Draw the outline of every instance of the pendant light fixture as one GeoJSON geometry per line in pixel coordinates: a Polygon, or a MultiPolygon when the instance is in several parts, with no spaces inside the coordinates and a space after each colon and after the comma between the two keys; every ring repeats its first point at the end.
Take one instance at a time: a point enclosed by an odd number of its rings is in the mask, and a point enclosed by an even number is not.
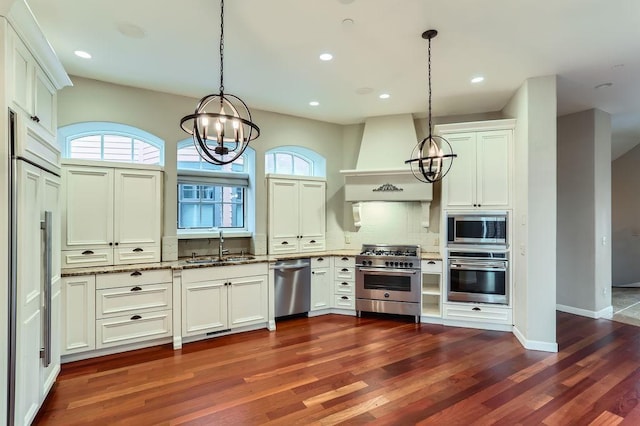
{"type": "Polygon", "coordinates": [[[432,134],[432,111],[431,104],[432,100],[431,79],[431,40],[438,34],[436,30],[432,29],[422,33],[422,38],[428,40],[428,136],[417,144],[412,152],[411,159],[405,161],[405,164],[410,164],[412,172],[417,179],[426,183],[432,183],[442,180],[450,170],[453,160],[457,156],[453,152],[450,144],[445,138],[432,134]]]}
{"type": "Polygon", "coordinates": [[[219,93],[205,96],[198,103],[194,114],[189,114],[181,119],[180,125],[183,130],[193,136],[194,144],[199,154],[205,161],[217,165],[222,165],[231,163],[241,156],[251,141],[259,137],[260,131],[259,127],[252,122],[250,111],[246,103],[236,96],[224,92],[224,0],[220,0],[220,39],[219,46],[220,68],[220,80],[219,93]]]}

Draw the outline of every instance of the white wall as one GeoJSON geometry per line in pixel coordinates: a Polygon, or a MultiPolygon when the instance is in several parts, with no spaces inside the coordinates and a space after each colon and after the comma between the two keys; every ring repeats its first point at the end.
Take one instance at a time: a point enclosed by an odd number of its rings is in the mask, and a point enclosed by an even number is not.
{"type": "Polygon", "coordinates": [[[640,144],[612,162],[612,282],[614,286],[635,285],[640,286],[640,194],[638,190],[640,183],[640,144]]]}
{"type": "Polygon", "coordinates": [[[558,266],[557,273],[557,301],[559,309],[592,317],[602,317],[602,310],[610,307],[611,259],[610,243],[611,231],[611,130],[609,114],[594,109],[558,117],[558,213],[557,224],[558,228],[557,249],[558,266]]]}
{"type": "Polygon", "coordinates": [[[526,348],[553,351],[557,351],[555,311],[556,289],[556,82],[555,75],[528,79],[519,89],[503,110],[505,116],[517,118],[515,134],[515,195],[513,249],[512,263],[516,272],[514,276],[514,332],[526,348]]]}

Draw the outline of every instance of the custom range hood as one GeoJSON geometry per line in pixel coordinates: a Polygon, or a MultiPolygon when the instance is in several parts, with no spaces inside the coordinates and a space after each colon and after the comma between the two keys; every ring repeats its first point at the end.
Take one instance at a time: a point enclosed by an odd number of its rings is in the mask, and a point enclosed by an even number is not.
{"type": "Polygon", "coordinates": [[[403,163],[411,154],[418,141],[413,120],[411,114],[373,117],[366,120],[355,170],[340,170],[345,178],[345,201],[352,202],[352,207],[355,226],[359,227],[361,223],[361,203],[371,201],[420,202],[422,207],[421,224],[424,228],[429,226],[429,209],[433,194],[432,184],[423,183],[417,180],[412,173],[409,165],[403,163]]]}

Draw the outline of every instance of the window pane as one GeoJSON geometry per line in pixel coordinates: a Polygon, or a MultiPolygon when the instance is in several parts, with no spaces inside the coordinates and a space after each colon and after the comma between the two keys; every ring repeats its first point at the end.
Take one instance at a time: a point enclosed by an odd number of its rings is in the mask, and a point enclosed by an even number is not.
{"type": "Polygon", "coordinates": [[[101,151],[101,135],[93,135],[89,136],[86,136],[71,140],[69,143],[69,158],[78,159],[101,160],[102,156],[101,151]]]}
{"type": "Polygon", "coordinates": [[[116,135],[103,135],[103,160],[108,161],[133,162],[133,141],[131,137],[128,137],[116,135]]]}
{"type": "Polygon", "coordinates": [[[295,175],[304,176],[310,176],[311,174],[311,170],[310,163],[307,161],[299,157],[295,156],[293,160],[294,160],[294,170],[293,174],[295,175]]]}
{"type": "Polygon", "coordinates": [[[274,155],[272,154],[266,154],[265,157],[265,173],[275,173],[275,164],[274,155]]]}
{"type": "Polygon", "coordinates": [[[232,227],[244,228],[244,189],[240,187],[234,187],[215,185],[196,185],[178,184],[179,196],[179,211],[178,226],[181,229],[232,227]]]}
{"type": "Polygon", "coordinates": [[[134,153],[133,154],[133,162],[137,163],[155,165],[160,164],[160,149],[144,141],[134,139],[133,144],[134,153]]]}
{"type": "Polygon", "coordinates": [[[275,153],[275,173],[282,174],[292,174],[293,170],[292,159],[293,161],[291,154],[279,153],[275,153]]]}

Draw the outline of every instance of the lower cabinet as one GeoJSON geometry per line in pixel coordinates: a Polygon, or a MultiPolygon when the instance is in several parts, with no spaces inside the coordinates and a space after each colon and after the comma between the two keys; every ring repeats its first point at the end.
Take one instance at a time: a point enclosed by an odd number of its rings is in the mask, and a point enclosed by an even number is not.
{"type": "Polygon", "coordinates": [[[268,302],[267,291],[268,267],[266,263],[244,265],[198,268],[182,270],[182,336],[186,337],[221,331],[268,322],[268,302]]]}
{"type": "Polygon", "coordinates": [[[461,303],[457,304],[451,303],[446,303],[442,306],[444,311],[443,318],[447,320],[465,321],[477,323],[491,323],[503,325],[513,325],[512,314],[512,309],[507,306],[470,303],[461,303]]]}
{"type": "Polygon", "coordinates": [[[172,273],[170,269],[144,271],[136,270],[128,272],[64,277],[62,289],[63,355],[147,341],[172,336],[172,273]]]}
{"type": "Polygon", "coordinates": [[[326,309],[331,308],[333,296],[333,287],[332,285],[333,279],[330,266],[331,266],[331,257],[313,257],[311,260],[311,311],[326,309]]]}
{"type": "Polygon", "coordinates": [[[355,311],[355,257],[347,256],[334,257],[334,284],[333,293],[334,291],[333,307],[337,309],[342,309],[351,311],[355,311]]]}
{"type": "Polygon", "coordinates": [[[421,260],[421,316],[427,317],[441,318],[441,302],[442,260],[421,260]]]}

